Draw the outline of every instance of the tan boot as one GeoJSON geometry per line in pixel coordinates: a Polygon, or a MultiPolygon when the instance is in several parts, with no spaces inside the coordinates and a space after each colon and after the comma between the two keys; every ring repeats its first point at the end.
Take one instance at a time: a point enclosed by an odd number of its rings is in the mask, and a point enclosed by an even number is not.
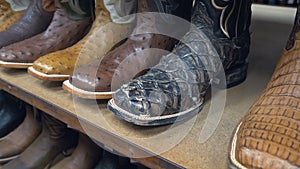
{"type": "Polygon", "coordinates": [[[75,150],[72,154],[71,156],[67,157],[52,167],[49,168],[53,169],[91,169],[96,165],[102,154],[102,149],[91,140],[88,136],[81,134],[80,135],[78,144],[75,150]]]}
{"type": "Polygon", "coordinates": [[[28,69],[29,73],[35,77],[42,80],[59,81],[68,80],[69,75],[73,73],[76,62],[77,66],[86,64],[92,61],[97,58],[104,56],[113,46],[117,44],[119,39],[125,39],[131,31],[131,24],[117,24],[112,22],[110,18],[109,13],[103,3],[103,0],[96,0],[96,6],[95,11],[96,17],[94,21],[91,29],[89,33],[83,39],[73,46],[66,49],[51,53],[40,58],[33,63],[33,66],[28,69]]]}
{"type": "Polygon", "coordinates": [[[270,81],[262,94],[251,107],[248,112],[238,125],[234,133],[231,144],[230,154],[229,156],[231,168],[250,169],[300,169],[300,21],[300,6],[298,6],[295,24],[286,48],[283,52],[270,81]]]}
{"type": "Polygon", "coordinates": [[[19,20],[24,13],[26,11],[13,11],[11,8],[9,3],[8,3],[4,0],[0,0],[0,32],[5,30],[10,27],[17,21],[19,20]]]}
{"type": "Polygon", "coordinates": [[[0,140],[0,163],[5,163],[18,157],[20,153],[22,153],[38,136],[41,132],[42,130],[42,126],[40,120],[39,120],[35,117],[38,116],[37,109],[33,108],[30,106],[26,106],[26,116],[24,120],[20,126],[19,126],[12,132],[5,137],[0,140]]]}
{"type": "Polygon", "coordinates": [[[24,152],[20,154],[20,156],[4,165],[1,169],[40,169],[44,168],[52,162],[58,154],[63,152],[63,151],[73,147],[77,144],[77,139],[78,134],[74,131],[70,129],[63,123],[50,116],[43,113],[42,115],[43,129],[42,133],[36,139],[24,152]]]}

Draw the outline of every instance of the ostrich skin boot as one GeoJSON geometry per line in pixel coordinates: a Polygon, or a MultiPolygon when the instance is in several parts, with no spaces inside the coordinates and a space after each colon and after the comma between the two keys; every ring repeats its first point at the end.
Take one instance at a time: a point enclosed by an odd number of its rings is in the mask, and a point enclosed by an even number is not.
{"type": "Polygon", "coordinates": [[[13,96],[1,90],[0,93],[0,138],[4,137],[5,136],[11,132],[21,124],[25,117],[26,113],[25,106],[24,108],[24,103],[13,96]]]}
{"type": "Polygon", "coordinates": [[[77,139],[78,134],[74,131],[70,129],[68,129],[66,125],[50,116],[43,113],[42,118],[43,127],[42,132],[29,147],[16,158],[3,166],[2,165],[2,169],[40,169],[50,165],[57,155],[65,150],[69,149],[73,147],[77,144],[77,139]]]}
{"type": "Polygon", "coordinates": [[[49,25],[53,16],[54,10],[55,12],[54,0],[32,0],[29,6],[26,11],[18,21],[16,22],[10,27],[4,31],[0,32],[0,48],[26,39],[36,35],[44,31],[49,25]]]}
{"type": "Polygon", "coordinates": [[[71,156],[65,158],[52,167],[49,168],[54,169],[93,169],[101,157],[102,153],[102,149],[96,144],[87,136],[80,134],[78,144],[71,156]]]}
{"type": "Polygon", "coordinates": [[[42,130],[42,125],[40,121],[37,117],[38,117],[38,113],[35,108],[29,107],[31,106],[26,106],[26,116],[24,120],[16,129],[0,140],[0,163],[6,163],[18,157],[29,145],[33,143],[34,140],[38,137],[42,130]]]}
{"type": "Polygon", "coordinates": [[[198,113],[203,108],[205,94],[214,78],[218,78],[220,72],[225,69],[229,78],[220,83],[228,82],[229,86],[237,84],[244,80],[245,76],[246,59],[248,55],[250,39],[249,34],[249,30],[251,11],[251,0],[240,1],[230,0],[223,4],[224,8],[219,8],[214,0],[197,0],[193,11],[192,22],[195,26],[183,37],[180,43],[176,45],[172,53],[162,57],[159,63],[153,67],[145,74],[122,86],[115,94],[108,104],[108,108],[117,116],[131,123],[143,126],[152,126],[169,124],[187,119],[198,113]],[[223,17],[228,18],[226,24],[222,26],[223,17]],[[229,14],[227,10],[231,11],[229,14]],[[240,76],[233,76],[237,74],[240,76]]]}
{"type": "Polygon", "coordinates": [[[261,96],[257,99],[244,117],[240,122],[237,127],[232,138],[229,158],[230,160],[230,168],[249,169],[300,169],[300,82],[300,24],[300,6],[298,6],[294,28],[286,47],[282,53],[281,57],[273,74],[270,81],[261,96]]]}
{"type": "Polygon", "coordinates": [[[11,26],[17,21],[21,18],[22,14],[24,14],[24,10],[20,11],[13,11],[9,3],[8,3],[4,0],[0,0],[0,24],[1,22],[0,28],[0,32],[1,32],[5,30],[11,26]]]}
{"type": "Polygon", "coordinates": [[[51,53],[42,57],[41,57],[34,62],[32,67],[29,68],[28,71],[33,76],[42,80],[57,81],[62,81],[67,80],[74,70],[75,66],[84,65],[106,54],[114,45],[118,43],[118,39],[125,39],[131,32],[131,24],[121,24],[113,23],[109,16],[109,12],[104,5],[102,0],[97,0],[96,2],[95,13],[96,17],[93,22],[92,26],[89,33],[81,40],[76,44],[66,49],[51,53]]]}
{"type": "MultiPolygon", "coordinates": [[[[127,41],[123,44],[110,52],[106,55],[90,64],[80,67],[74,71],[73,75],[70,78],[70,82],[73,87],[73,94],[86,98],[91,98],[104,99],[111,98],[114,91],[118,89],[122,84],[127,82],[145,70],[157,64],[162,54],[138,54],[149,49],[154,49],[167,51],[171,51],[176,43],[176,39],[161,34],[149,33],[143,33],[150,29],[154,30],[158,29],[159,23],[156,23],[156,17],[148,17],[141,15],[137,15],[137,23],[133,32],[139,32],[128,37],[127,41]],[[126,60],[126,64],[122,64],[126,60]],[[113,82],[113,79],[118,80],[113,82]]],[[[166,11],[159,9],[165,9],[172,8],[168,13],[190,20],[190,14],[192,6],[192,1],[180,0],[169,2],[170,1],[165,2],[150,0],[140,0],[138,3],[138,13],[149,12],[155,12],[166,13],[166,11]]],[[[168,24],[167,20],[164,24],[168,24]]]]}
{"type": "Polygon", "coordinates": [[[54,15],[53,19],[50,24],[46,31],[42,33],[30,38],[23,41],[6,46],[0,49],[0,66],[8,68],[26,68],[32,65],[33,62],[40,57],[49,53],[64,49],[73,45],[79,41],[85,35],[88,30],[91,23],[91,17],[86,17],[73,19],[70,15],[67,15],[67,11],[63,8],[57,3],[57,8],[54,15]]]}

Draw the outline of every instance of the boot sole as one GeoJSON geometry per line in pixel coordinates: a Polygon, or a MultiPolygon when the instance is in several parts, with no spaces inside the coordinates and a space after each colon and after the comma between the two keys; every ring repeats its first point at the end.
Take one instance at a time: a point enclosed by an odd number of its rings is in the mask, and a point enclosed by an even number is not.
{"type": "Polygon", "coordinates": [[[81,98],[88,99],[100,99],[98,100],[105,99],[111,99],[113,95],[116,92],[92,92],[80,89],[71,84],[69,80],[67,80],[63,82],[63,89],[72,94],[81,98]]]}
{"type": "Polygon", "coordinates": [[[131,123],[141,126],[154,126],[171,124],[177,122],[189,119],[198,113],[202,110],[204,104],[203,99],[201,100],[194,106],[187,110],[173,114],[169,115],[154,117],[141,116],[133,114],[121,108],[117,105],[115,104],[114,99],[111,99],[108,103],[107,108],[114,114],[118,117],[131,123]]]}
{"type": "Polygon", "coordinates": [[[34,77],[40,80],[49,81],[63,81],[68,80],[70,75],[56,74],[46,74],[38,71],[31,66],[27,69],[27,72],[34,77]]]}
{"type": "Polygon", "coordinates": [[[7,68],[13,68],[22,69],[26,69],[31,66],[32,66],[33,63],[26,63],[10,62],[0,61],[0,67],[7,68]]]}
{"type": "Polygon", "coordinates": [[[240,163],[239,163],[237,159],[236,161],[235,154],[236,150],[237,138],[237,134],[239,130],[241,125],[243,124],[241,122],[237,127],[234,132],[234,134],[232,138],[230,147],[229,162],[229,168],[234,169],[248,169],[240,163]]]}

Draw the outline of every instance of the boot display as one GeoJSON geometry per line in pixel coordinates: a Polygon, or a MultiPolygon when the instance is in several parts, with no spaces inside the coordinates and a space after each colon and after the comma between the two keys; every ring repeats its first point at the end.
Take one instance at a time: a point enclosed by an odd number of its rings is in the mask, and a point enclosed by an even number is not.
{"type": "MultiPolygon", "coordinates": [[[[127,82],[139,74],[141,70],[145,70],[157,64],[162,54],[145,55],[139,54],[148,49],[152,48],[170,51],[172,50],[176,42],[176,40],[170,37],[164,35],[151,33],[143,33],[141,34],[134,35],[129,36],[126,42],[99,59],[85,66],[80,67],[76,69],[68,81],[64,82],[63,88],[68,91],[80,97],[87,98],[106,99],[111,98],[114,91],[118,89],[122,84],[127,82]],[[112,83],[113,75],[117,81],[112,83]],[[126,59],[126,64],[121,64],[126,59]],[[110,84],[114,83],[114,87],[110,84]],[[125,74],[118,74],[122,72],[125,74]]],[[[138,2],[138,13],[149,12],[169,12],[174,15],[190,20],[190,13],[192,6],[192,0],[185,1],[181,0],[172,3],[166,2],[157,3],[157,1],[151,0],[142,0],[138,2]],[[172,9],[169,11],[161,11],[161,8],[166,9],[172,9]]],[[[139,15],[138,14],[136,26],[132,33],[141,32],[146,29],[153,28],[152,30],[156,30],[158,25],[156,22],[156,18],[139,15]]]]}
{"type": "Polygon", "coordinates": [[[71,156],[67,157],[53,166],[49,168],[53,169],[92,169],[97,163],[101,157],[102,153],[102,149],[97,145],[87,136],[80,134],[78,144],[74,152],[73,152],[71,156]]]}
{"type": "MultiPolygon", "coordinates": [[[[225,3],[226,8],[219,8],[214,0],[197,0],[193,11],[192,22],[198,29],[192,30],[184,36],[180,43],[178,43],[172,53],[163,57],[157,65],[152,68],[144,75],[139,77],[124,85],[115,94],[113,99],[109,102],[108,107],[115,115],[127,121],[137,125],[148,126],[152,126],[169,124],[189,118],[195,115],[202,109],[206,92],[211,83],[210,77],[218,77],[217,73],[224,69],[226,75],[227,87],[230,87],[243,82],[246,76],[248,55],[250,42],[249,28],[251,17],[251,0],[237,2],[233,0],[225,3]],[[223,24],[224,17],[229,21],[223,24]]],[[[220,83],[226,83],[221,81],[220,83]]]]}
{"type": "Polygon", "coordinates": [[[237,126],[233,134],[229,156],[231,168],[239,168],[282,169],[293,169],[300,168],[300,139],[299,134],[300,130],[299,126],[300,122],[300,106],[299,102],[300,96],[300,66],[299,62],[300,58],[300,6],[298,6],[297,13],[293,29],[289,40],[286,47],[283,52],[275,70],[266,88],[258,99],[254,103],[247,113],[237,126]]]}
{"type": "Polygon", "coordinates": [[[49,25],[53,16],[54,10],[55,10],[54,5],[54,0],[32,0],[29,6],[26,11],[19,20],[10,27],[4,31],[0,33],[0,48],[26,39],[36,35],[44,31],[49,25]]]}
{"type": "Polygon", "coordinates": [[[84,65],[104,55],[117,43],[119,38],[122,39],[126,38],[131,32],[131,24],[121,24],[113,23],[110,18],[109,13],[105,7],[102,0],[97,0],[96,3],[95,13],[96,17],[94,21],[91,29],[89,33],[81,40],[73,46],[66,49],[51,53],[42,57],[38,59],[34,62],[32,67],[29,67],[28,72],[35,77],[42,80],[58,81],[62,81],[67,80],[74,70],[75,66],[84,65]]]}
{"type": "Polygon", "coordinates": [[[0,66],[8,68],[26,68],[32,65],[33,62],[38,58],[46,54],[69,47],[79,41],[85,35],[88,30],[91,23],[91,17],[89,16],[82,15],[82,17],[74,17],[70,14],[68,15],[66,10],[57,2],[56,4],[57,8],[54,15],[53,19],[50,24],[46,31],[42,33],[30,38],[23,41],[6,46],[0,49],[0,66]]]}
{"type": "Polygon", "coordinates": [[[42,130],[42,126],[40,121],[41,120],[37,118],[38,114],[37,109],[33,108],[29,106],[26,106],[26,116],[24,120],[16,129],[0,140],[0,163],[5,163],[12,160],[16,158],[38,137],[42,130]]]}
{"type": "Polygon", "coordinates": [[[1,22],[0,28],[0,32],[5,30],[10,27],[18,20],[19,20],[24,13],[24,10],[16,11],[12,10],[9,3],[6,2],[6,0],[0,0],[0,24],[1,22]]]}
{"type": "Polygon", "coordinates": [[[25,111],[24,103],[13,96],[7,93],[2,90],[0,90],[0,138],[4,137],[20,125],[24,119],[26,114],[26,109],[25,111]]]}
{"type": "Polygon", "coordinates": [[[50,116],[42,113],[42,121],[43,127],[42,132],[29,147],[16,158],[3,166],[2,169],[40,169],[45,167],[51,165],[51,163],[59,153],[61,153],[65,150],[69,149],[73,147],[77,144],[77,139],[78,134],[74,131],[68,128],[65,124],[50,116]]]}

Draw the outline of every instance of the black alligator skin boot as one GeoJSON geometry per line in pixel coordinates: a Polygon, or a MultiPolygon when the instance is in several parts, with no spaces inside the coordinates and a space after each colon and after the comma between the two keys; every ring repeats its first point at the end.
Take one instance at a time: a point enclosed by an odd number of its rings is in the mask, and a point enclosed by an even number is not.
{"type": "Polygon", "coordinates": [[[226,79],[219,79],[219,86],[224,87],[227,81],[227,87],[231,87],[240,83],[245,80],[247,69],[247,59],[249,51],[250,41],[249,29],[251,17],[251,0],[240,1],[234,0],[225,1],[209,0],[197,0],[193,11],[192,22],[197,28],[192,28],[174,48],[173,53],[163,57],[158,64],[149,70],[146,74],[135,79],[123,86],[116,93],[113,98],[109,103],[108,107],[115,115],[132,123],[143,126],[168,124],[188,118],[194,115],[200,111],[203,105],[206,92],[212,81],[218,81],[219,76],[219,72],[225,71],[226,79]]]}

